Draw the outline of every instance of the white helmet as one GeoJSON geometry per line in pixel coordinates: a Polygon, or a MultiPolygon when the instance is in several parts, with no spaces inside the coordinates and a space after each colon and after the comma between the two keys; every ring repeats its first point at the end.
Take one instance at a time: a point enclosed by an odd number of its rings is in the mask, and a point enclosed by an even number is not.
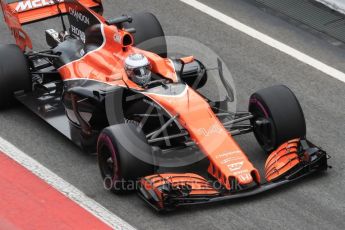
{"type": "Polygon", "coordinates": [[[144,55],[140,54],[130,54],[125,60],[125,70],[128,76],[131,80],[137,84],[142,86],[146,84],[151,81],[151,66],[149,60],[144,55]]]}

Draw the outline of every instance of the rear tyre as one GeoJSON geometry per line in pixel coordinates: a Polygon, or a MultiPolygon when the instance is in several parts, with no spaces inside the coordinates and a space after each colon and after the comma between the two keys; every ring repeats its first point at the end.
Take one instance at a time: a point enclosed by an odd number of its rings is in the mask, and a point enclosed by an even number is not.
{"type": "Polygon", "coordinates": [[[101,133],[99,137],[97,146],[98,162],[102,177],[106,188],[117,194],[128,192],[135,190],[138,178],[153,174],[154,170],[151,146],[148,145],[144,134],[140,131],[134,123],[127,123],[125,124],[120,124],[111,126],[104,129],[101,133]],[[149,160],[144,161],[138,158],[136,154],[140,154],[149,160]],[[152,161],[148,163],[145,161],[152,161]]]}
{"type": "Polygon", "coordinates": [[[282,144],[295,138],[304,138],[306,135],[306,125],[304,115],[301,107],[294,93],[287,87],[282,85],[278,85],[257,91],[250,97],[249,110],[254,116],[254,117],[251,121],[254,130],[254,134],[258,142],[268,154],[278,148],[282,144]]]}
{"type": "Polygon", "coordinates": [[[26,57],[17,45],[9,44],[11,45],[0,45],[0,106],[0,110],[12,104],[14,101],[13,93],[20,90],[29,91],[31,88],[31,81],[29,68],[26,57]]]}
{"type": "Polygon", "coordinates": [[[134,42],[135,46],[144,50],[152,52],[157,54],[165,58],[167,57],[167,46],[164,32],[160,23],[156,17],[151,13],[143,12],[133,15],[132,18],[133,19],[132,23],[125,23],[125,28],[135,28],[136,32],[133,34],[134,38],[134,42]]]}

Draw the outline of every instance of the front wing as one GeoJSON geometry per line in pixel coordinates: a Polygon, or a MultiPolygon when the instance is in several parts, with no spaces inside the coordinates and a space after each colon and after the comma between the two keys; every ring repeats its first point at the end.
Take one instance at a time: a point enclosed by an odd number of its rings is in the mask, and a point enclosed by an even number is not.
{"type": "Polygon", "coordinates": [[[182,206],[186,206],[211,203],[237,199],[252,196],[278,187],[295,181],[304,178],[309,175],[317,172],[327,170],[329,167],[327,162],[329,158],[326,152],[308,142],[312,146],[307,154],[309,155],[308,160],[304,160],[298,165],[274,181],[266,182],[259,184],[254,184],[244,187],[242,186],[230,191],[223,188],[216,182],[207,180],[199,175],[190,173],[172,174],[157,174],[141,178],[138,193],[140,197],[144,200],[152,207],[158,211],[169,211],[182,206]]]}

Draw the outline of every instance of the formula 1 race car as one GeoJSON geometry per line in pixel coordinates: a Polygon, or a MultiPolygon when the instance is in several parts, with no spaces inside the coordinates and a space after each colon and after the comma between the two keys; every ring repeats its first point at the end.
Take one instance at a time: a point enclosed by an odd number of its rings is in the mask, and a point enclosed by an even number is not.
{"type": "Polygon", "coordinates": [[[16,45],[0,45],[0,105],[1,109],[13,103],[15,98],[87,152],[97,152],[99,165],[104,184],[115,193],[125,192],[130,183],[134,182],[139,195],[156,210],[169,210],[181,206],[207,203],[249,196],[271,189],[304,177],[317,171],[328,169],[326,152],[306,139],[306,124],[302,109],[296,97],[288,87],[279,85],[257,91],[249,98],[249,112],[231,112],[227,105],[234,100],[233,88],[224,75],[222,62],[218,59],[216,71],[227,95],[220,100],[212,100],[201,92],[212,79],[208,74],[210,70],[203,63],[192,56],[173,58],[168,57],[166,40],[161,25],[155,16],[150,13],[139,13],[131,16],[123,15],[117,18],[105,19],[102,15],[103,9],[101,0],[0,0],[5,20],[16,40],[16,45]],[[52,17],[62,18],[62,32],[51,29],[44,31],[49,49],[33,52],[31,39],[21,26],[52,17]],[[253,164],[232,136],[252,133],[267,154],[267,160],[261,173],[253,164]],[[196,163],[205,161],[207,165],[194,168],[180,162],[196,163]],[[174,164],[182,166],[173,168],[174,164]]]}

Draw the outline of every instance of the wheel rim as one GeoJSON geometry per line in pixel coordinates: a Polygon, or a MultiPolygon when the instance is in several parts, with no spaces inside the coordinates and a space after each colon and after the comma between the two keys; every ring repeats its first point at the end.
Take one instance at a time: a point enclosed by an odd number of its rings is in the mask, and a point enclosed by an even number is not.
{"type": "Polygon", "coordinates": [[[115,150],[113,146],[109,147],[108,144],[104,144],[100,146],[99,151],[99,162],[102,175],[106,187],[109,188],[113,187],[120,179],[119,167],[117,157],[116,159],[116,154],[115,150]]]}
{"type": "Polygon", "coordinates": [[[269,117],[269,114],[265,108],[258,100],[254,99],[255,100],[251,100],[251,105],[250,110],[254,117],[251,122],[253,126],[254,134],[257,140],[262,147],[266,152],[270,152],[274,150],[275,140],[275,132],[273,120],[269,117]]]}
{"type": "Polygon", "coordinates": [[[254,132],[256,133],[258,141],[267,152],[268,150],[268,152],[273,150],[273,141],[274,143],[273,135],[272,122],[268,119],[262,118],[258,118],[260,119],[255,120],[254,128],[254,132]],[[262,124],[258,124],[257,122],[262,122],[262,124]]]}

